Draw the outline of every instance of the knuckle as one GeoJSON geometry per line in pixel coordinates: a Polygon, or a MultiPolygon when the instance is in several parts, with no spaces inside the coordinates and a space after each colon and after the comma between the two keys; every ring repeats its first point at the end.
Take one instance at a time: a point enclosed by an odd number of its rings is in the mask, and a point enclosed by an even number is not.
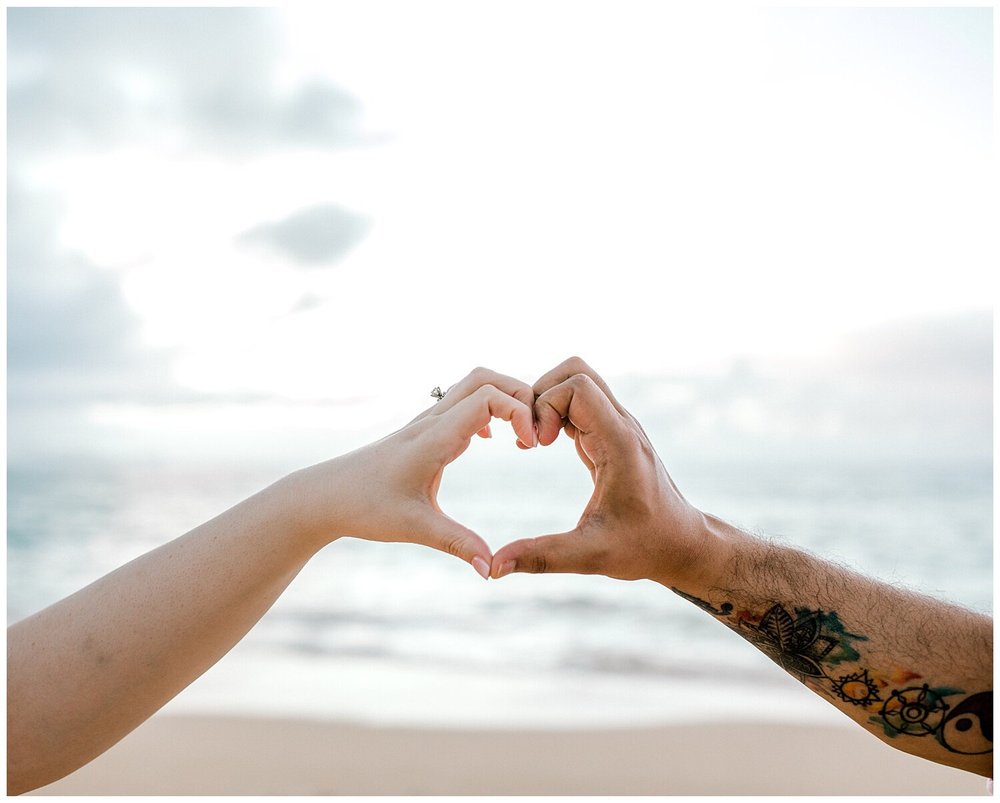
{"type": "Polygon", "coordinates": [[[453,556],[460,557],[464,554],[465,539],[459,536],[451,536],[446,538],[442,546],[444,551],[453,556]]]}
{"type": "Polygon", "coordinates": [[[573,388],[576,390],[589,390],[597,387],[593,379],[586,373],[579,372],[572,375],[568,380],[573,388]]]}
{"type": "Polygon", "coordinates": [[[547,562],[544,555],[538,554],[531,557],[527,564],[526,568],[529,573],[538,574],[546,573],[547,569],[547,562]]]}
{"type": "Polygon", "coordinates": [[[480,397],[489,398],[495,396],[499,391],[496,386],[488,382],[484,382],[474,393],[480,397]]]}
{"type": "Polygon", "coordinates": [[[476,366],[470,374],[470,377],[479,384],[483,384],[491,379],[493,375],[492,371],[482,366],[476,366]]]}
{"type": "Polygon", "coordinates": [[[548,565],[544,549],[539,547],[536,538],[531,543],[531,550],[529,554],[518,563],[523,564],[526,571],[530,573],[538,574],[547,573],[548,565]]]}
{"type": "Polygon", "coordinates": [[[515,387],[513,393],[514,397],[529,404],[533,403],[535,398],[535,392],[531,385],[523,382],[518,382],[515,387]]]}

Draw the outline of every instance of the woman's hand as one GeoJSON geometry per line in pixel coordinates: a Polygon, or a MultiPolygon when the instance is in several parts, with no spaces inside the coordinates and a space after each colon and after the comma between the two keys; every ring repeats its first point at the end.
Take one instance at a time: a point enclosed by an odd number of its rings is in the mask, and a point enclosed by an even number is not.
{"type": "Polygon", "coordinates": [[[377,541],[418,543],[447,552],[468,561],[485,579],[489,576],[492,552],[481,536],[447,516],[436,502],[444,468],[464,452],[474,436],[491,437],[489,425],[492,417],[510,421],[522,448],[537,446],[532,407],[535,398],[532,388],[524,382],[479,367],[454,386],[440,400],[400,430],[376,442],[335,459],[298,471],[281,481],[293,493],[295,514],[312,548],[317,549],[343,535],[377,541]]]}
{"type": "Polygon", "coordinates": [[[458,555],[488,576],[491,554],[482,538],[443,514],[435,499],[444,467],[463,452],[476,432],[486,436],[491,417],[509,419],[523,444],[535,444],[530,386],[481,368],[451,389],[444,399],[396,433],[352,453],[292,474],[183,535],[149,552],[8,629],[8,793],[19,793],[45,785],[75,770],[114,744],[220,659],[258,621],[319,547],[341,535],[425,544],[458,555]]]}

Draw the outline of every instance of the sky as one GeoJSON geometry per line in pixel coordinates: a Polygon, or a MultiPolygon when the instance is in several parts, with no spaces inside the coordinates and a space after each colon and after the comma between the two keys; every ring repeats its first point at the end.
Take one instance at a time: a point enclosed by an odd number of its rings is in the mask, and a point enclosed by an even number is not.
{"type": "Polygon", "coordinates": [[[77,453],[232,455],[282,452],[293,462],[392,431],[429,404],[429,391],[483,365],[530,381],[573,353],[625,388],[625,403],[678,449],[773,453],[812,449],[991,458],[993,222],[997,217],[992,147],[992,13],[990,9],[672,9],[661,4],[340,2],[273,9],[8,9],[8,438],[11,458],[77,453]]]}

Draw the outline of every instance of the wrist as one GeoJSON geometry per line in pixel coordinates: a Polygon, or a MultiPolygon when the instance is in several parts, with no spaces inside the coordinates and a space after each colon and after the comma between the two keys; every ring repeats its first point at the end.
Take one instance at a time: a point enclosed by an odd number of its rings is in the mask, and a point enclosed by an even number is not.
{"type": "Polygon", "coordinates": [[[346,530],[344,523],[337,517],[343,508],[334,498],[339,482],[336,478],[338,460],[334,459],[292,472],[276,482],[271,489],[279,499],[285,513],[284,519],[288,524],[288,534],[295,544],[313,554],[339,538],[346,530]]]}
{"type": "Polygon", "coordinates": [[[678,588],[688,593],[704,592],[718,585],[727,573],[741,541],[747,537],[745,533],[715,516],[693,508],[686,520],[679,539],[675,530],[664,539],[666,543],[671,544],[669,566],[664,567],[652,579],[669,588],[678,588]],[[675,546],[679,541],[684,547],[679,549],[675,546]]]}

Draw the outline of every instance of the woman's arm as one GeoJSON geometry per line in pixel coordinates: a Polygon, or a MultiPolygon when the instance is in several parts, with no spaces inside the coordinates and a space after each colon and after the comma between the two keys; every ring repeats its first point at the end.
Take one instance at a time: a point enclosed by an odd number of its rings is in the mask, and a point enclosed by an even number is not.
{"type": "Polygon", "coordinates": [[[992,618],[871,579],[804,552],[755,538],[691,506],[675,486],[638,422],[617,401],[604,381],[583,362],[572,358],[535,383],[535,410],[540,444],[552,444],[562,427],[575,440],[577,451],[594,478],[595,490],[576,528],[571,532],[518,541],[499,550],[493,558],[492,575],[499,578],[512,571],[598,573],[623,579],[653,579],[678,593],[744,637],[804,684],[889,745],[930,760],[985,775],[992,773],[992,618]]]}
{"type": "Polygon", "coordinates": [[[420,543],[455,554],[487,576],[492,552],[478,535],[444,515],[435,500],[444,467],[464,451],[474,434],[488,435],[493,416],[511,421],[521,443],[535,445],[529,386],[480,368],[450,390],[444,399],[398,432],[352,453],[294,473],[180,537],[136,559],[68,597],[8,628],[8,793],[20,793],[54,781],[85,764],[121,739],[220,659],[254,626],[305,564],[320,548],[341,536],[420,543]]]}
{"type": "Polygon", "coordinates": [[[8,793],[16,794],[47,784],[79,768],[114,744],[215,663],[238,642],[273,603],[314,552],[313,546],[293,526],[294,495],[284,480],[246,500],[185,535],[137,558],[74,594],[8,628],[8,793]]]}

